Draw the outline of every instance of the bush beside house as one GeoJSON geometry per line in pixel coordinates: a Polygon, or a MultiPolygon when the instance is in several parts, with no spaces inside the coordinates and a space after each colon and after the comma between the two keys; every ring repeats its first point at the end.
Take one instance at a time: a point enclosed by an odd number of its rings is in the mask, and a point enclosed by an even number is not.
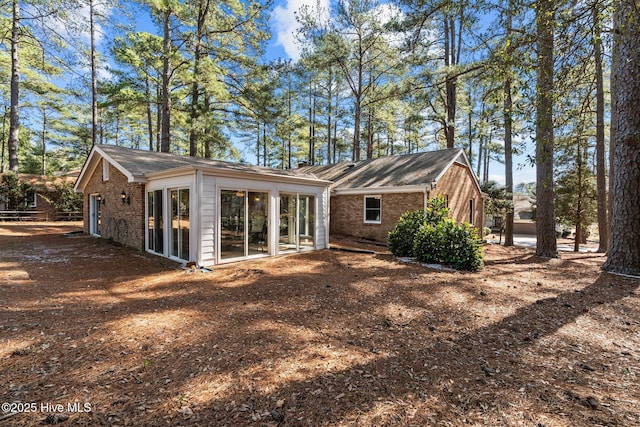
{"type": "Polygon", "coordinates": [[[476,271],[483,267],[482,241],[478,234],[478,230],[467,223],[456,224],[454,220],[448,217],[449,212],[446,206],[446,199],[440,196],[429,201],[429,207],[424,211],[410,211],[402,215],[395,228],[389,233],[388,244],[390,251],[396,256],[407,256],[416,257],[419,262],[430,263],[441,263],[459,270],[476,271]]]}

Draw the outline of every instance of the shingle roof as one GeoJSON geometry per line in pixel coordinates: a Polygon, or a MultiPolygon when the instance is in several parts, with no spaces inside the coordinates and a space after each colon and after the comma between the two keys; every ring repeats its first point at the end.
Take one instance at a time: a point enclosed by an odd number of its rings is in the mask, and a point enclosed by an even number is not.
{"type": "Polygon", "coordinates": [[[450,148],[435,151],[397,156],[391,156],[357,162],[346,162],[330,165],[312,166],[302,167],[303,171],[314,175],[321,179],[335,182],[333,189],[377,188],[388,187],[425,185],[436,181],[443,172],[455,161],[468,165],[461,148],[450,148]]]}
{"type": "Polygon", "coordinates": [[[206,169],[218,169],[228,171],[233,171],[257,174],[278,175],[305,178],[314,178],[305,171],[299,170],[287,170],[267,168],[242,164],[199,158],[185,156],[174,154],[140,150],[133,149],[111,145],[96,145],[100,150],[112,160],[131,173],[133,176],[142,177],[156,173],[184,167],[192,167],[206,169]]]}

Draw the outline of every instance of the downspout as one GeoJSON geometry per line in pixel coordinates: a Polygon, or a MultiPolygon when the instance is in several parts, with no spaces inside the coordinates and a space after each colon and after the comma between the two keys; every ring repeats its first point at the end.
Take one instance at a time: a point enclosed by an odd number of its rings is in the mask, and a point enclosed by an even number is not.
{"type": "Polygon", "coordinates": [[[435,189],[436,185],[435,181],[425,185],[423,190],[424,198],[424,204],[423,209],[426,213],[426,211],[428,207],[428,201],[430,196],[430,192],[435,189]]]}

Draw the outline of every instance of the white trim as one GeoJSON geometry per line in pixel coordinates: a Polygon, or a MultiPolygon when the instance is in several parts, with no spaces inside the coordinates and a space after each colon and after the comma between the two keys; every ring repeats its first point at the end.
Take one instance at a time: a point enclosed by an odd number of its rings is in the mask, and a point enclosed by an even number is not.
{"type": "Polygon", "coordinates": [[[202,203],[201,199],[204,192],[203,175],[201,171],[197,171],[195,176],[194,193],[192,198],[190,194],[190,203],[192,203],[192,210],[193,214],[190,214],[190,221],[193,229],[193,235],[198,237],[195,239],[190,238],[190,243],[191,247],[190,250],[193,254],[192,258],[199,266],[203,265],[202,248],[202,236],[201,232],[202,228],[202,203]]]}
{"type": "Polygon", "coordinates": [[[101,209],[101,201],[97,200],[97,198],[100,193],[93,193],[89,195],[89,234],[95,237],[101,237],[99,226],[102,224],[98,224],[98,219],[99,219],[97,215],[101,209]],[[98,206],[98,212],[96,212],[96,203],[98,206]]]}
{"type": "Polygon", "coordinates": [[[473,172],[469,161],[463,149],[461,147],[458,154],[448,163],[446,167],[442,169],[441,173],[435,178],[435,182],[439,181],[450,168],[454,163],[456,163],[461,156],[463,161],[461,165],[466,168],[469,172],[476,187],[481,194],[483,194],[480,185],[476,176],[473,172]]]}
{"type": "Polygon", "coordinates": [[[102,158],[107,160],[117,169],[124,175],[126,176],[129,182],[141,182],[143,183],[147,181],[143,179],[138,181],[135,176],[130,172],[113,159],[97,146],[95,146],[94,149],[102,158]]]}
{"type": "Polygon", "coordinates": [[[225,178],[248,179],[246,180],[286,183],[299,183],[313,186],[324,187],[334,182],[330,181],[322,180],[316,178],[275,174],[268,171],[242,171],[230,170],[222,168],[188,165],[162,171],[146,174],[147,179],[157,179],[165,177],[172,177],[184,174],[189,174],[195,171],[202,171],[203,175],[225,178]]]}
{"type": "Polygon", "coordinates": [[[368,195],[364,195],[363,200],[363,222],[366,224],[382,224],[382,196],[379,194],[374,195],[370,194],[368,195]],[[372,220],[367,220],[367,198],[376,199],[380,201],[379,212],[379,217],[380,219],[376,221],[372,220]]]}

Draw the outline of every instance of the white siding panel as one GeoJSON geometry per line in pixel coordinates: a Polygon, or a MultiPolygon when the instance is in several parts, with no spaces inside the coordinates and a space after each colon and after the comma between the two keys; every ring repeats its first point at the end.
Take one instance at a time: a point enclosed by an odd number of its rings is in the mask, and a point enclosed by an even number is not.
{"type": "Polygon", "coordinates": [[[316,193],[317,201],[317,209],[316,242],[316,246],[319,250],[327,247],[326,236],[326,220],[328,209],[327,211],[328,204],[325,195],[325,191],[316,193]]]}
{"type": "Polygon", "coordinates": [[[216,186],[215,178],[210,176],[203,176],[203,185],[201,197],[201,237],[201,261],[203,265],[213,265],[215,262],[215,241],[216,223],[215,219],[216,211],[216,186]]]}

